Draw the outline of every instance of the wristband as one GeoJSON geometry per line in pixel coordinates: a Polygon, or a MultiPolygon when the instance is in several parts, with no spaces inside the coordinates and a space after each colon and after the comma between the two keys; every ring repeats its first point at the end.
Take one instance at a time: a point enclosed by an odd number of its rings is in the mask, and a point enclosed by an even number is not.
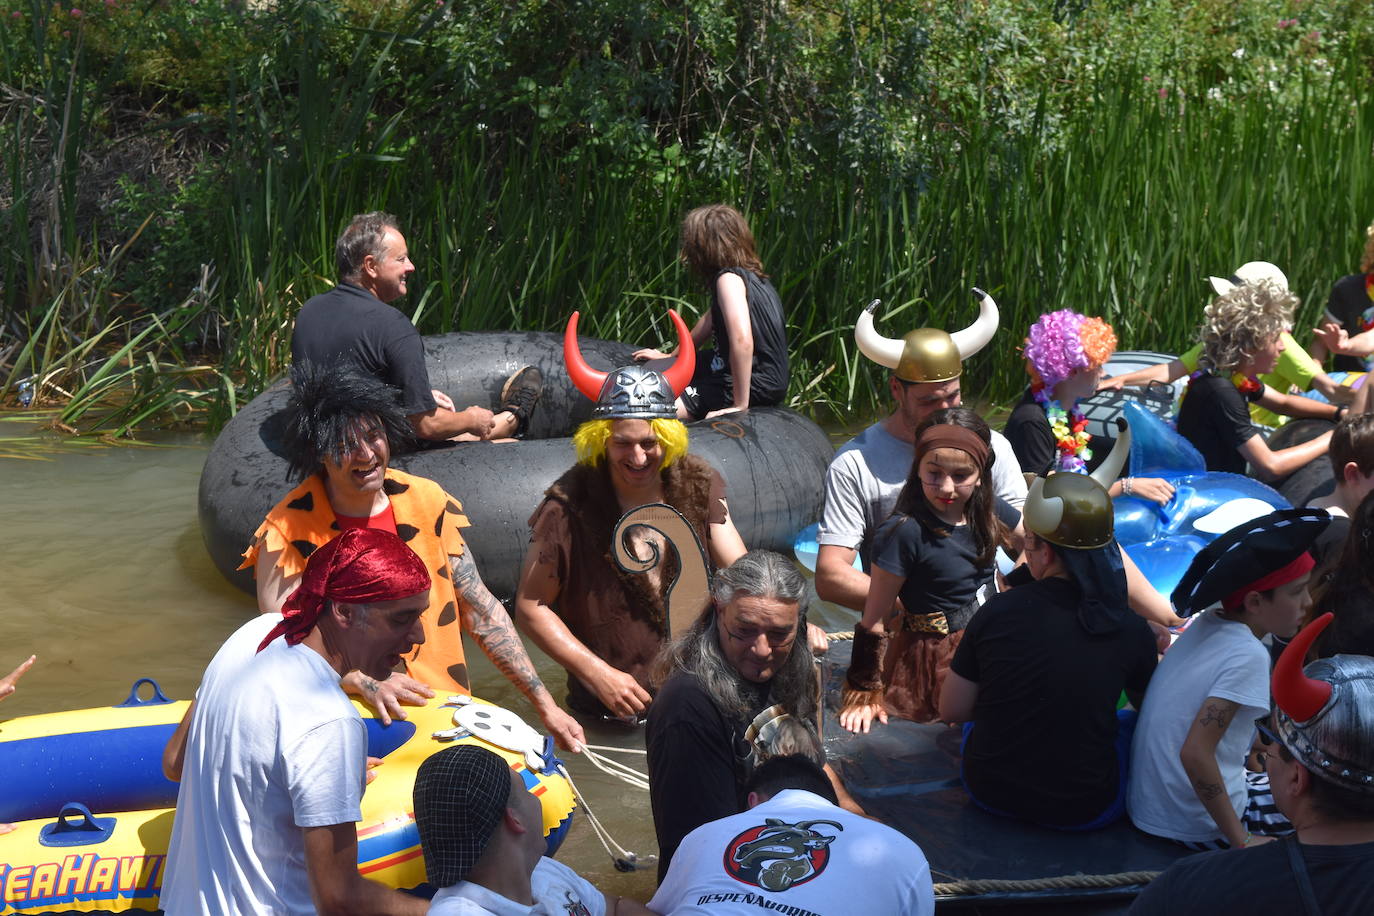
{"type": "Polygon", "coordinates": [[[1347,407],[1344,405],[1336,405],[1335,413],[1333,418],[1334,422],[1339,423],[1343,418],[1347,412],[1347,407]]]}
{"type": "Polygon", "coordinates": [[[1132,484],[1132,480],[1130,477],[1122,478],[1122,491],[1124,496],[1133,496],[1132,484]]]}

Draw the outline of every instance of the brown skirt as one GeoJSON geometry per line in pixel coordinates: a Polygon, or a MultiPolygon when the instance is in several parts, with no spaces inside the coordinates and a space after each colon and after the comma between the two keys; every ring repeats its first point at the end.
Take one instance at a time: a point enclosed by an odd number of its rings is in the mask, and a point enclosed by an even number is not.
{"type": "Polygon", "coordinates": [[[885,689],[885,707],[889,715],[921,723],[940,721],[938,710],[941,689],[949,671],[952,659],[964,630],[945,636],[926,633],[898,632],[891,636],[883,662],[885,689]]]}

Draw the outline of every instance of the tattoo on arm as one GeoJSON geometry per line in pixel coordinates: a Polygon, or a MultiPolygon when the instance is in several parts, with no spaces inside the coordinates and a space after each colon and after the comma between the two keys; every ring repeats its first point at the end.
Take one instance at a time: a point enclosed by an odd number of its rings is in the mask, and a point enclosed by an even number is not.
{"type": "Polygon", "coordinates": [[[1230,709],[1219,704],[1207,702],[1198,718],[1198,723],[1203,726],[1214,725],[1222,729],[1227,728],[1234,713],[1234,709],[1230,709]]]}
{"type": "Polygon", "coordinates": [[[460,604],[463,625],[496,667],[532,701],[547,693],[507,611],[484,584],[469,551],[465,550],[462,555],[450,558],[450,568],[460,604]]]}
{"type": "Polygon", "coordinates": [[[1204,802],[1215,798],[1221,794],[1225,790],[1221,784],[1201,781],[1194,782],[1194,787],[1200,797],[1204,802]]]}

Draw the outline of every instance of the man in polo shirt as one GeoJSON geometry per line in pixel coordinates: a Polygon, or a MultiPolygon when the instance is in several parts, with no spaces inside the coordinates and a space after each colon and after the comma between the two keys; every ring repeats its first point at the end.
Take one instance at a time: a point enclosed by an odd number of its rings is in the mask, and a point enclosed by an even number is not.
{"type": "Polygon", "coordinates": [[[390,304],[406,294],[408,279],[415,269],[396,218],[381,211],[355,215],[336,242],[336,260],[340,281],[334,288],[307,301],[297,316],[291,344],[293,364],[308,361],[327,366],[343,358],[402,392],[404,410],[419,439],[441,440],[457,437],[486,440],[507,438],[521,434],[542,390],[542,377],[535,367],[524,367],[508,379],[500,395],[501,410],[496,413],[476,405],[458,411],[449,396],[430,387],[421,337],[408,318],[390,304]]]}

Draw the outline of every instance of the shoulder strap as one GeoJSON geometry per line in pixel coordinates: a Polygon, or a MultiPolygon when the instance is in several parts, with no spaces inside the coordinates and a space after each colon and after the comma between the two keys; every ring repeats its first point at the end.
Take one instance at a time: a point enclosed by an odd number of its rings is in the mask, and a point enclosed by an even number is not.
{"type": "Polygon", "coordinates": [[[1305,916],[1321,916],[1322,911],[1314,891],[1298,839],[1294,836],[1285,838],[1281,841],[1284,845],[1288,856],[1289,862],[1298,890],[1298,895],[1303,905],[1305,916]]]}

